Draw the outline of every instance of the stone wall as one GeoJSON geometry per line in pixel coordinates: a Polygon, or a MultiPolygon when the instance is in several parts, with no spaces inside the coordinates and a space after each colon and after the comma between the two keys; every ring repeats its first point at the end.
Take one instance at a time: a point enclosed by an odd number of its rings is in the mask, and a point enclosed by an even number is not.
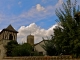
{"type": "Polygon", "coordinates": [[[4,57],[6,57],[6,51],[5,47],[10,40],[0,40],[0,60],[4,57]]]}
{"type": "Polygon", "coordinates": [[[57,56],[32,56],[26,57],[27,56],[23,57],[6,57],[1,60],[80,60],[80,59],[76,59],[71,57],[67,57],[57,56]]]}

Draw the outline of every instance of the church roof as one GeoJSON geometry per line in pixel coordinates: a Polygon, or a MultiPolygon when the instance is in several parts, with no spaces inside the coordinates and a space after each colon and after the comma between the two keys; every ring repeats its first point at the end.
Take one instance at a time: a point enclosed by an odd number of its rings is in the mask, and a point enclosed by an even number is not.
{"type": "Polygon", "coordinates": [[[10,31],[18,33],[12,26],[11,24],[6,28],[2,30],[10,31]]]}
{"type": "Polygon", "coordinates": [[[35,46],[43,42],[44,42],[44,45],[46,41],[47,42],[50,40],[43,40],[38,43],[34,44],[34,46],[35,46]]]}

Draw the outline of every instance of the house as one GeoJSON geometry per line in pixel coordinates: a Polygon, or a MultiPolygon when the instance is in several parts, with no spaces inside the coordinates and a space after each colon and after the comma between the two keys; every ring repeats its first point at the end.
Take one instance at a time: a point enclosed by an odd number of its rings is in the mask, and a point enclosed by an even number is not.
{"type": "Polygon", "coordinates": [[[43,47],[41,46],[45,45],[45,43],[49,40],[42,40],[42,41],[36,44],[34,44],[34,51],[35,49],[38,53],[39,52],[40,55],[42,55],[46,56],[47,54],[43,47]]]}

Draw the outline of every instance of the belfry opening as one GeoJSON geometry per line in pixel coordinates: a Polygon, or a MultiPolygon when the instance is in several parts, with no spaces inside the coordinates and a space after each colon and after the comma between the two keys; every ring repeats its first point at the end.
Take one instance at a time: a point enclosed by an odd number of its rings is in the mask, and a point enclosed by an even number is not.
{"type": "Polygon", "coordinates": [[[9,36],[9,40],[13,40],[13,37],[11,33],[9,36]]]}
{"type": "Polygon", "coordinates": [[[0,33],[0,40],[17,40],[17,33],[18,33],[10,24],[8,27],[3,29],[0,33]]]}

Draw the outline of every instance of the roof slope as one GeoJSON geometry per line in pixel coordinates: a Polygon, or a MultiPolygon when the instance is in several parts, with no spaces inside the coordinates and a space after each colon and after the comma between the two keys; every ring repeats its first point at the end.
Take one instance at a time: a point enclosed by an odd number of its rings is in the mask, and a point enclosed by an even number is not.
{"type": "Polygon", "coordinates": [[[2,30],[5,30],[10,31],[18,33],[12,26],[11,24],[6,28],[2,30]]]}
{"type": "Polygon", "coordinates": [[[34,44],[34,46],[35,46],[43,42],[44,42],[44,45],[46,41],[47,42],[50,40],[43,40],[38,43],[34,44]]]}

